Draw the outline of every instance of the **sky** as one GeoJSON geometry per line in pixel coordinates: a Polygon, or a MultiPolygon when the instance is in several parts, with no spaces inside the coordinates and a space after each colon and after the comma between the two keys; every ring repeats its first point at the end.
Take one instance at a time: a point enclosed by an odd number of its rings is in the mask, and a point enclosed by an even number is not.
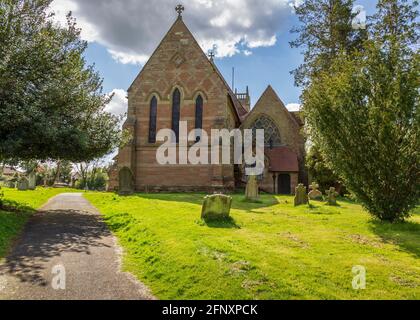
{"type": "MultiPolygon", "coordinates": [[[[290,110],[295,112],[299,107],[300,88],[294,87],[294,80],[290,72],[299,66],[303,59],[299,49],[292,49],[289,44],[296,36],[289,31],[299,23],[293,9],[293,4],[298,5],[301,0],[154,0],[54,0],[51,7],[57,21],[64,23],[66,12],[71,11],[82,31],[81,37],[89,43],[85,56],[88,64],[93,64],[104,79],[104,93],[115,93],[112,101],[105,110],[118,115],[123,114],[127,111],[126,91],[161,40],[177,17],[174,7],[180,3],[184,3],[183,19],[205,52],[216,46],[216,55],[215,62],[229,84],[232,84],[232,68],[235,68],[235,88],[244,93],[248,85],[253,106],[267,86],[271,85],[290,110]]],[[[357,0],[356,4],[363,7],[367,14],[373,14],[376,0],[357,0]]]]}

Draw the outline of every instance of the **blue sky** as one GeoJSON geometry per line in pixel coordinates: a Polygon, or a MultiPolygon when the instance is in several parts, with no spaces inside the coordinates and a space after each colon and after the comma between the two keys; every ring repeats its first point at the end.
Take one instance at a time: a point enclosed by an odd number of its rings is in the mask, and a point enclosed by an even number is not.
{"type": "MultiPolygon", "coordinates": [[[[289,4],[294,0],[189,0],[185,5],[184,20],[205,51],[217,43],[218,53],[215,62],[230,85],[233,66],[235,70],[235,86],[240,92],[249,86],[253,105],[267,86],[271,84],[286,105],[299,103],[300,89],[294,86],[294,80],[290,72],[303,61],[299,49],[290,48],[289,43],[295,36],[289,31],[299,23],[289,4]]],[[[180,0],[121,0],[54,0],[52,7],[57,14],[57,20],[63,20],[64,12],[72,11],[82,29],[82,37],[90,42],[86,54],[86,58],[89,64],[94,64],[104,79],[104,92],[115,92],[114,100],[109,107],[110,112],[123,113],[126,107],[125,92],[141,69],[148,57],[176,18],[174,6],[180,0]]],[[[355,3],[363,6],[369,15],[373,12],[376,1],[370,0],[360,0],[355,3]]]]}

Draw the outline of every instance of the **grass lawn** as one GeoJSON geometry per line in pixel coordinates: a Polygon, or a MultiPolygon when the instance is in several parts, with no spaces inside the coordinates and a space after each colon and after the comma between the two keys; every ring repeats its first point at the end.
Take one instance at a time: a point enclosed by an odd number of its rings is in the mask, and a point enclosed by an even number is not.
{"type": "Polygon", "coordinates": [[[124,197],[108,193],[88,193],[84,196],[102,211],[108,224],[125,250],[124,268],[134,274],[151,288],[153,293],[160,299],[420,299],[420,210],[407,223],[391,225],[373,220],[359,205],[349,202],[340,202],[340,207],[332,207],[319,203],[312,206],[293,207],[293,197],[264,195],[262,203],[245,203],[241,195],[235,195],[231,214],[234,220],[224,223],[206,224],[199,219],[203,194],[140,194],[124,197]],[[367,271],[367,289],[355,291],[352,286],[352,266],[363,265],[367,271]]]}
{"type": "Polygon", "coordinates": [[[4,191],[6,205],[14,210],[8,211],[0,210],[0,260],[5,256],[14,238],[19,234],[29,217],[34,213],[36,209],[43,205],[50,198],[60,193],[71,191],[67,189],[39,188],[33,191],[19,191],[15,189],[6,188],[2,187],[1,191],[4,191]]]}

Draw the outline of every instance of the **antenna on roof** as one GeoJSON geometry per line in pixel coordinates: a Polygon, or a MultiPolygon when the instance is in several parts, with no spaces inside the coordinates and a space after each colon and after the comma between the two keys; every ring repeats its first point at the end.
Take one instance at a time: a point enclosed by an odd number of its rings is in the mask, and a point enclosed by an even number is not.
{"type": "Polygon", "coordinates": [[[232,67],[232,90],[236,90],[234,89],[235,85],[235,69],[236,68],[232,67]]]}

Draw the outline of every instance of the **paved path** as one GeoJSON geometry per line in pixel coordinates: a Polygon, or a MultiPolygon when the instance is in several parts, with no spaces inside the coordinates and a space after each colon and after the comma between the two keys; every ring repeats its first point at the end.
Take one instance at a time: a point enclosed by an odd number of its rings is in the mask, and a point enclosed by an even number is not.
{"type": "Polygon", "coordinates": [[[56,300],[67,299],[153,299],[147,288],[128,273],[120,272],[120,249],[117,245],[115,239],[102,220],[98,211],[80,194],[61,194],[51,199],[28,223],[21,238],[5,261],[0,267],[0,299],[52,299],[56,300]],[[59,280],[65,272],[65,289],[53,289],[61,286],[59,280]]]}

